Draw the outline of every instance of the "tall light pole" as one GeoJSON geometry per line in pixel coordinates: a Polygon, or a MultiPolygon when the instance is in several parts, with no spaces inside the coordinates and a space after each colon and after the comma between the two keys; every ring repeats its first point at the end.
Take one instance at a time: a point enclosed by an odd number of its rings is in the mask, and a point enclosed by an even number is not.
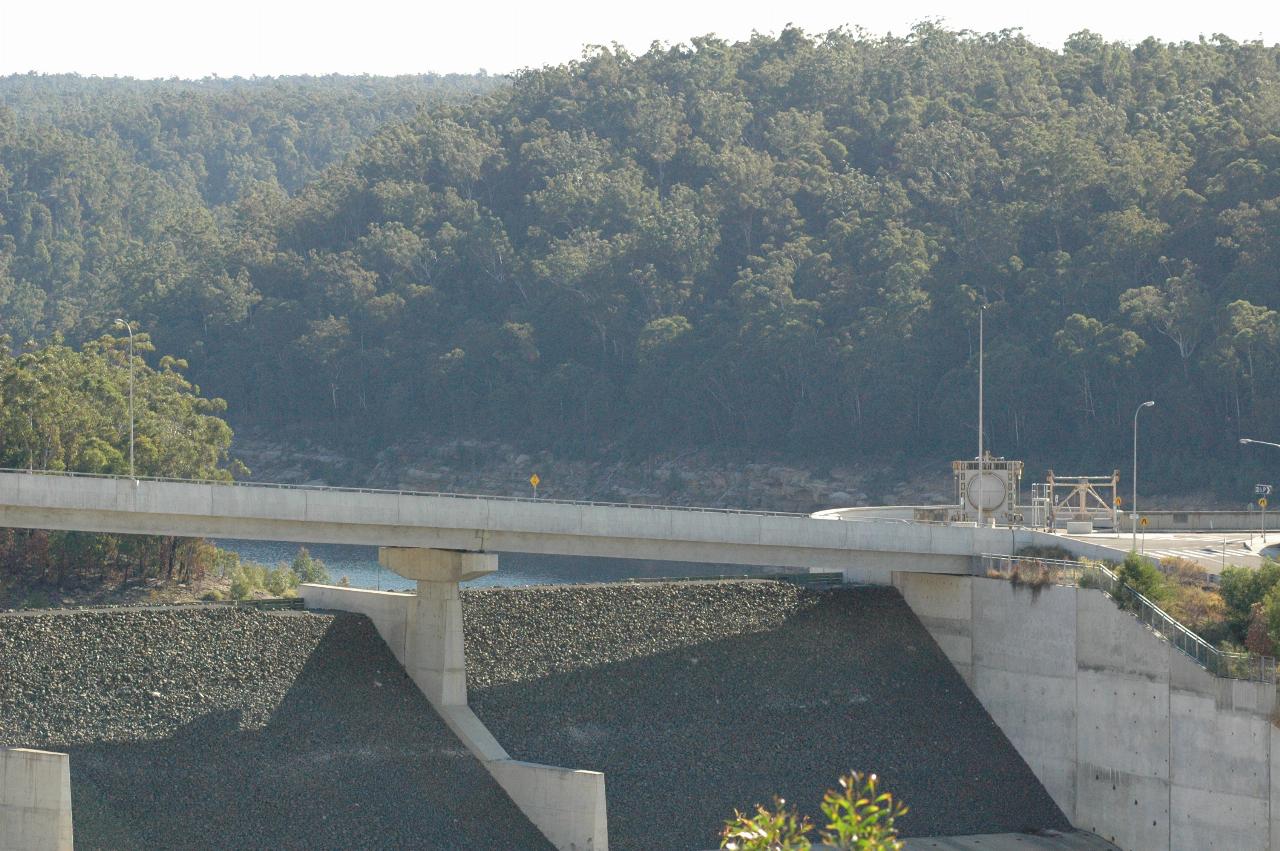
{"type": "Polygon", "coordinates": [[[1137,530],[1139,514],[1137,509],[1136,494],[1137,472],[1138,415],[1142,409],[1156,406],[1154,401],[1147,401],[1138,406],[1135,412],[1133,420],[1133,460],[1131,514],[1132,550],[1137,552],[1137,530]]]}
{"type": "Polygon", "coordinates": [[[130,479],[134,478],[135,468],[134,447],[135,443],[134,390],[134,338],[130,323],[118,318],[113,321],[116,326],[125,328],[128,333],[130,342],[129,353],[129,406],[130,428],[129,451],[129,471],[130,479]]]}
{"type": "Polygon", "coordinates": [[[987,304],[983,303],[980,308],[979,315],[979,359],[978,382],[978,516],[977,526],[982,528],[984,519],[985,489],[984,434],[984,318],[987,304]]]}

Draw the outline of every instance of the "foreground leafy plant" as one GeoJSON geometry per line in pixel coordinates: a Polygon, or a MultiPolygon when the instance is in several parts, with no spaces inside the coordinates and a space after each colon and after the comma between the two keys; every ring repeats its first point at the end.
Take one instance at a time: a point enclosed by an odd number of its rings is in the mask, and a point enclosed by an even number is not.
{"type": "MultiPolygon", "coordinates": [[[[840,790],[827,790],[820,807],[828,822],[818,837],[824,846],[842,851],[901,851],[903,844],[899,841],[895,821],[908,812],[908,808],[893,798],[890,792],[878,790],[878,776],[853,772],[839,779],[840,790]]],[[[784,800],[775,798],[773,811],[759,804],[754,817],[735,811],[735,818],[727,822],[722,834],[721,848],[730,851],[808,851],[812,846],[808,837],[814,828],[807,818],[799,816],[794,807],[787,809],[784,800]]]]}

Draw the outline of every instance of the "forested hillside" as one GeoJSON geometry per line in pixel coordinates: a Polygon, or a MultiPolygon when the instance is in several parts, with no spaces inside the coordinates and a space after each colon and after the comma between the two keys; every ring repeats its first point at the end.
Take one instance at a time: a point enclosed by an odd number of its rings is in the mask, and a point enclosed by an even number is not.
{"type": "Polygon", "coordinates": [[[1143,420],[1144,470],[1170,488],[1237,482],[1269,459],[1239,454],[1238,435],[1280,439],[1280,48],[1223,41],[1125,46],[1083,32],[1055,51],[1010,33],[982,36],[922,25],[905,38],[787,32],[734,45],[710,37],[636,56],[598,48],[571,64],[519,73],[508,83],[454,81],[422,108],[418,83],[336,78],[234,86],[12,78],[0,85],[0,329],[16,337],[93,337],[121,314],[150,332],[160,351],[189,359],[193,379],[228,402],[233,423],[304,428],[361,450],[395,439],[482,436],[587,455],[605,446],[635,453],[714,447],[723,452],[848,460],[871,454],[973,453],[978,309],[987,302],[988,443],[997,453],[1097,473],[1126,463],[1134,406],[1157,399],[1143,420]]]}

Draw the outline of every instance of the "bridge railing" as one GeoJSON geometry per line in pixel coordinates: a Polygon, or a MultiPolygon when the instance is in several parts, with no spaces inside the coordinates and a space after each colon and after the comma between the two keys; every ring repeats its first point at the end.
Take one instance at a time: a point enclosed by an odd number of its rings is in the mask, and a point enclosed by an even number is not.
{"type": "MultiPolygon", "coordinates": [[[[106,480],[211,485],[229,487],[249,487],[311,492],[357,493],[499,501],[513,503],[553,504],[586,507],[607,507],[757,516],[809,518],[808,513],[744,509],[663,505],[644,503],[610,502],[460,493],[320,485],[301,485],[272,482],[183,478],[175,477],[109,475],[77,472],[0,468],[0,473],[106,480]]],[[[894,520],[867,518],[857,522],[911,522],[894,520]]]]}
{"type": "Polygon", "coordinates": [[[1119,605],[1147,626],[1159,637],[1167,641],[1210,672],[1222,678],[1247,680],[1274,684],[1277,680],[1276,659],[1270,656],[1224,651],[1215,647],[1167,613],[1151,600],[1121,581],[1117,575],[1101,563],[1095,562],[984,554],[977,559],[975,574],[992,578],[1001,578],[1035,587],[1053,584],[1098,588],[1116,600],[1119,605]]]}

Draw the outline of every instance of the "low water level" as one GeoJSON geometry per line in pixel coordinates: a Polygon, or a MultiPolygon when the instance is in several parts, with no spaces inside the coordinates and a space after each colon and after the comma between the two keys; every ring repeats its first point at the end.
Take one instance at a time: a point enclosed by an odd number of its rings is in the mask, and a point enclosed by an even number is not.
{"type": "MultiPolygon", "coordinates": [[[[764,568],[731,565],[504,553],[499,556],[498,572],[465,584],[470,587],[607,582],[666,577],[699,577],[759,575],[764,568]]],[[[324,544],[309,544],[227,539],[216,541],[220,547],[238,553],[242,559],[268,565],[292,561],[300,547],[305,546],[313,557],[323,561],[334,583],[346,577],[352,587],[380,590],[402,590],[416,587],[414,583],[379,566],[377,547],[324,544]]]]}

